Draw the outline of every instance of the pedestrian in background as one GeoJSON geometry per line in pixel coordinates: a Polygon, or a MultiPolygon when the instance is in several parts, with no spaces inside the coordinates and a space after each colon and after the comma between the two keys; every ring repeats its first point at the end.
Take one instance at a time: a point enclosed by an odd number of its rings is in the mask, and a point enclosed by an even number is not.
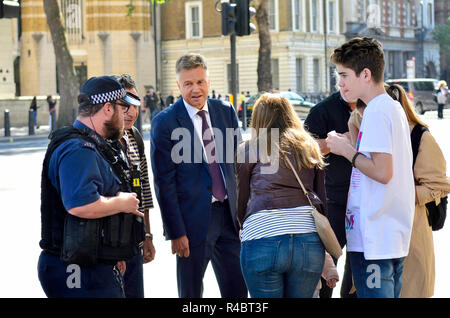
{"type": "Polygon", "coordinates": [[[165,103],[166,107],[168,107],[175,103],[175,100],[174,93],[175,92],[171,91],[170,92],[166,99],[165,103]]]}
{"type": "Polygon", "coordinates": [[[438,119],[443,119],[443,111],[444,107],[447,102],[448,94],[448,89],[446,81],[443,81],[443,80],[438,82],[438,90],[436,91],[436,95],[438,106],[438,119]]]}
{"type": "Polygon", "coordinates": [[[38,110],[39,106],[37,106],[37,100],[36,96],[34,96],[31,102],[30,106],[30,110],[34,111],[33,112],[33,125],[36,126],[37,130],[39,127],[39,125],[37,125],[37,108],[38,110]]]}
{"type": "Polygon", "coordinates": [[[176,61],[176,74],[177,84],[182,96],[174,105],[161,112],[153,121],[151,127],[151,158],[154,178],[155,192],[159,203],[166,239],[171,240],[172,253],[176,254],[178,294],[180,298],[202,297],[204,272],[211,261],[222,297],[235,298],[247,298],[247,289],[241,273],[239,260],[240,246],[236,213],[236,183],[233,160],[224,162],[224,158],[234,158],[240,134],[236,112],[231,104],[208,98],[210,83],[207,65],[204,57],[198,54],[185,54],[176,61]],[[174,157],[173,150],[181,138],[188,148],[183,149],[183,160],[174,157]],[[226,137],[229,130],[234,132],[232,139],[222,140],[217,134],[226,137]],[[180,136],[180,131],[186,132],[180,136]]]}
{"type": "Polygon", "coordinates": [[[279,94],[269,94],[265,93],[255,103],[250,127],[254,129],[252,138],[239,146],[238,158],[242,158],[236,164],[236,172],[238,183],[238,219],[242,229],[241,266],[251,297],[258,298],[312,298],[324,267],[325,250],[317,232],[311,212],[312,208],[293,172],[289,167],[287,160],[291,161],[310,196],[313,203],[320,213],[326,214],[325,175],[323,169],[325,165],[318,144],[304,129],[290,102],[279,94]],[[256,154],[255,160],[251,160],[253,146],[258,144],[269,151],[270,163],[261,151],[256,154]],[[263,171],[275,160],[279,157],[278,171],[267,173],[263,171]],[[278,130],[279,138],[279,148],[272,144],[271,132],[278,130]]]}
{"type": "Polygon", "coordinates": [[[55,127],[52,127],[53,122],[56,120],[56,102],[51,95],[48,95],[46,99],[48,104],[49,116],[49,127],[50,131],[53,131],[55,127]]]}
{"type": "Polygon", "coordinates": [[[130,168],[127,172],[131,178],[131,174],[138,175],[140,180],[141,193],[140,200],[141,204],[139,209],[144,215],[145,239],[140,250],[138,255],[126,263],[126,270],[124,276],[124,289],[126,298],[144,298],[143,264],[151,262],[155,256],[155,248],[153,242],[153,236],[150,229],[149,209],[154,208],[153,203],[150,185],[149,181],[148,168],[143,139],[139,131],[133,125],[138,117],[141,104],[136,88],[136,84],[129,74],[122,74],[116,78],[124,87],[127,92],[127,96],[126,100],[130,107],[124,115],[124,133],[120,140],[121,145],[125,151],[130,168]]]}
{"type": "Polygon", "coordinates": [[[147,91],[147,93],[144,97],[144,106],[145,108],[149,113],[150,122],[155,117],[158,112],[158,97],[154,91],[153,87],[149,87],[151,88],[147,91]]]}

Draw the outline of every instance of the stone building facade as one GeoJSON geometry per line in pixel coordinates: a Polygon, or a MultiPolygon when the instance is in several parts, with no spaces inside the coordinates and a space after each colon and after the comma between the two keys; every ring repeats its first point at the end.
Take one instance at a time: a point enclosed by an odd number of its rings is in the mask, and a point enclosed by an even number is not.
{"type": "Polygon", "coordinates": [[[406,60],[415,60],[415,77],[427,77],[438,78],[440,70],[439,45],[432,37],[432,31],[435,25],[435,0],[349,0],[345,5],[349,8],[346,17],[346,35],[347,39],[357,36],[371,36],[377,38],[382,44],[385,52],[386,62],[385,79],[407,77],[406,60]]]}
{"type": "MultiPolygon", "coordinates": [[[[136,80],[139,92],[142,96],[146,87],[155,86],[155,56],[152,11],[152,6],[148,0],[134,0],[132,4],[136,7],[131,16],[127,16],[129,1],[113,0],[106,1],[92,0],[60,0],[61,17],[66,31],[66,36],[78,78],[81,84],[90,76],[96,76],[128,73],[136,80]]],[[[20,94],[25,96],[57,94],[58,86],[56,75],[57,70],[51,36],[47,23],[42,1],[32,0],[22,0],[20,51],[20,94]]]]}
{"type": "MultiPolygon", "coordinates": [[[[344,24],[341,18],[344,8],[344,0],[270,0],[270,23],[272,43],[271,62],[273,89],[291,90],[303,93],[315,93],[329,91],[333,83],[330,79],[330,65],[326,61],[334,48],[340,45],[345,39],[343,32],[344,24]],[[327,52],[325,52],[323,10],[324,1],[328,9],[327,19],[327,52]]],[[[165,95],[171,90],[177,91],[175,72],[175,63],[178,57],[187,52],[198,52],[206,57],[210,73],[211,87],[218,94],[224,95],[231,92],[230,73],[230,36],[221,36],[221,14],[215,10],[216,0],[176,0],[161,5],[161,43],[162,91],[165,95]]],[[[257,66],[259,42],[257,30],[251,36],[237,37],[237,49],[236,58],[238,78],[237,91],[248,91],[253,94],[257,92],[257,66]]]]}

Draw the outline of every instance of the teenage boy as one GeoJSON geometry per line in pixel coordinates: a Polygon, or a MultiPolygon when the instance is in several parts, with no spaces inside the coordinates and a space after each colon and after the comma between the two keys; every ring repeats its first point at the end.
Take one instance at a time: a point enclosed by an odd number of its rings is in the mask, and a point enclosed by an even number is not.
{"type": "Polygon", "coordinates": [[[360,99],[367,105],[361,125],[355,149],[345,135],[328,133],[327,144],[332,153],[343,156],[352,163],[353,167],[347,204],[346,221],[347,249],[349,253],[354,282],[358,297],[399,297],[402,283],[403,260],[408,253],[414,213],[414,204],[415,196],[412,169],[412,154],[408,121],[401,105],[386,94],[383,82],[383,76],[385,64],[383,51],[380,43],[374,39],[365,37],[352,39],[334,51],[331,60],[336,66],[339,76],[339,86],[344,95],[352,100],[360,99]]]}

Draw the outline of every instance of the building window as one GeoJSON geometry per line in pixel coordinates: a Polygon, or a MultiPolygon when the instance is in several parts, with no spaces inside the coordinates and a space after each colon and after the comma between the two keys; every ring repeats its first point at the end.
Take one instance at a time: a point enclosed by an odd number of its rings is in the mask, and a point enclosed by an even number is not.
{"type": "Polygon", "coordinates": [[[318,58],[314,58],[313,61],[313,70],[314,82],[313,80],[314,85],[313,89],[315,93],[321,92],[320,91],[320,61],[318,58]]]}
{"type": "Polygon", "coordinates": [[[66,31],[66,35],[69,43],[81,43],[83,38],[82,31],[83,26],[82,13],[82,0],[61,0],[61,7],[62,15],[64,19],[64,26],[66,31]]]}
{"type": "Polygon", "coordinates": [[[319,26],[319,5],[318,0],[311,0],[310,4],[311,12],[310,17],[311,15],[311,32],[318,32],[319,26]]]}
{"type": "Polygon", "coordinates": [[[395,0],[391,0],[390,3],[390,9],[391,25],[395,26],[398,25],[398,15],[397,4],[395,0]]]}
{"type": "MultiPolygon", "coordinates": [[[[227,64],[227,76],[228,88],[228,92],[231,93],[232,91],[232,85],[231,68],[231,64],[227,64]]],[[[240,92],[239,91],[239,64],[236,63],[236,93],[240,92]]]]}
{"type": "Polygon", "coordinates": [[[303,90],[303,59],[301,58],[296,58],[296,91],[298,92],[302,92],[303,90]]]}
{"type": "Polygon", "coordinates": [[[427,19],[428,25],[429,27],[433,26],[433,5],[432,3],[428,3],[427,6],[427,17],[428,21],[427,19]]]}
{"type": "Polygon", "coordinates": [[[411,8],[411,4],[408,0],[406,3],[405,10],[405,22],[406,26],[411,26],[412,23],[411,18],[411,13],[412,15],[411,8]]]}
{"type": "Polygon", "coordinates": [[[186,2],[185,6],[186,22],[186,38],[202,38],[202,4],[199,0],[194,2],[186,2]]]}
{"type": "Polygon", "coordinates": [[[280,89],[279,78],[279,60],[277,59],[271,59],[271,67],[272,81],[272,85],[273,89],[278,90],[280,89]]]}
{"type": "Polygon", "coordinates": [[[296,31],[300,31],[301,27],[301,0],[294,0],[292,1],[293,11],[293,30],[296,31]]]}
{"type": "Polygon", "coordinates": [[[328,2],[328,31],[331,33],[336,33],[336,1],[330,0],[328,2]]]}
{"type": "Polygon", "coordinates": [[[277,31],[278,29],[278,0],[270,0],[269,17],[269,26],[271,31],[277,31]]]}

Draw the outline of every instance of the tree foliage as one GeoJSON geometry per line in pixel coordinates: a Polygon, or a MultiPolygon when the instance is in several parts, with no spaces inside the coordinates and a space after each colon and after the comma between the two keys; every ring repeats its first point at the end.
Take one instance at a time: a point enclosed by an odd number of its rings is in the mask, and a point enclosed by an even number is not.
{"type": "Polygon", "coordinates": [[[450,17],[449,17],[446,24],[437,25],[434,30],[433,32],[433,36],[436,41],[440,44],[441,51],[444,53],[447,58],[450,58],[450,17]]]}

